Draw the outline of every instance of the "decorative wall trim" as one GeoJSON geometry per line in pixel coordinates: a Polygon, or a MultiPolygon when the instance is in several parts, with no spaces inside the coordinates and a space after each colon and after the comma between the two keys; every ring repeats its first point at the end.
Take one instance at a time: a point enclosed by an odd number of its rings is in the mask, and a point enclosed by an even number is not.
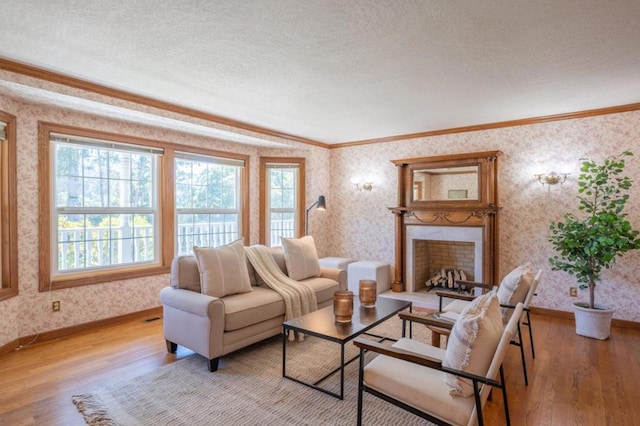
{"type": "Polygon", "coordinates": [[[227,118],[221,116],[174,104],[145,96],[132,93],[122,90],[112,88],[41,68],[6,59],[0,57],[0,69],[75,88],[107,96],[180,114],[249,131],[325,148],[329,148],[329,145],[318,141],[293,135],[227,118]]]}
{"type": "Polygon", "coordinates": [[[17,349],[22,345],[26,345],[44,342],[68,336],[74,334],[98,329],[109,326],[128,322],[139,319],[142,320],[152,317],[162,317],[163,312],[161,306],[152,308],[119,316],[113,317],[91,322],[63,328],[42,333],[35,335],[24,336],[19,338],[0,347],[0,357],[17,349]]]}
{"type": "Polygon", "coordinates": [[[254,125],[174,104],[145,96],[135,94],[122,90],[112,88],[41,68],[0,57],[0,69],[83,90],[180,114],[257,133],[276,137],[324,148],[335,149],[368,144],[388,142],[442,135],[518,126],[611,114],[640,110],[640,103],[635,103],[624,105],[536,117],[459,127],[383,137],[364,140],[330,144],[254,125]]]}
{"type": "Polygon", "coordinates": [[[602,115],[613,114],[640,110],[640,103],[633,103],[631,104],[567,113],[536,117],[498,122],[467,126],[445,129],[421,132],[357,141],[334,144],[329,146],[330,149],[335,149],[376,143],[393,142],[403,140],[422,138],[442,135],[480,131],[499,128],[521,126],[556,121],[560,121],[602,115]]]}
{"type": "MultiPolygon", "coordinates": [[[[544,308],[531,307],[531,313],[536,315],[557,317],[572,320],[574,320],[574,313],[572,312],[562,311],[544,308]]],[[[626,320],[616,319],[612,319],[612,326],[615,327],[629,328],[633,329],[640,330],[640,323],[626,320]]]]}

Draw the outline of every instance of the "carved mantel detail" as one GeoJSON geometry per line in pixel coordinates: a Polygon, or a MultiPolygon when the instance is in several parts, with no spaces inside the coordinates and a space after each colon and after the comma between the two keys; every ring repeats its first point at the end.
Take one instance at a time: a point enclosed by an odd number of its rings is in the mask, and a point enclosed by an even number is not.
{"type": "Polygon", "coordinates": [[[393,291],[402,291],[407,288],[404,281],[407,264],[405,251],[407,226],[440,226],[479,227],[483,230],[482,255],[482,277],[476,277],[486,283],[493,283],[498,281],[499,252],[498,247],[498,218],[500,210],[498,196],[498,160],[502,153],[498,151],[482,152],[397,160],[391,161],[398,167],[398,205],[389,209],[395,216],[396,227],[395,250],[396,266],[393,286],[393,291]]]}

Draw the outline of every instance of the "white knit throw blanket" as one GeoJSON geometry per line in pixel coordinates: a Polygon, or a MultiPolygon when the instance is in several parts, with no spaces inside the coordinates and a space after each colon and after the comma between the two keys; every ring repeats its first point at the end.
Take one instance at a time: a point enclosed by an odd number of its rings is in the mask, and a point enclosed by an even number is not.
{"type": "Polygon", "coordinates": [[[315,293],[311,288],[304,283],[292,279],[283,273],[267,247],[262,245],[254,245],[245,248],[247,257],[256,271],[264,280],[268,286],[279,294],[283,299],[285,303],[285,320],[289,320],[317,310],[317,301],[315,293]]]}

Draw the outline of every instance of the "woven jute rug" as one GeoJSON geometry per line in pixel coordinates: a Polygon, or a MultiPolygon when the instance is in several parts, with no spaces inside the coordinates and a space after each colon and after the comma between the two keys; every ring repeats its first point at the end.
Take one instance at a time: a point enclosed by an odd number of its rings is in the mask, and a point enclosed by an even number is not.
{"type": "MultiPolygon", "coordinates": [[[[357,415],[357,395],[358,359],[345,368],[345,399],[341,400],[316,390],[282,377],[282,337],[275,337],[221,358],[218,371],[211,374],[207,369],[205,359],[197,355],[190,356],[133,379],[88,393],[73,395],[73,401],[88,425],[355,425],[357,415]]],[[[307,336],[301,341],[287,342],[287,374],[307,381],[315,381],[339,365],[340,356],[338,344],[307,336]]],[[[368,425],[429,425],[430,423],[366,393],[365,395],[363,424],[368,425]]],[[[397,338],[401,337],[401,321],[395,317],[371,330],[376,334],[397,338]]],[[[421,325],[414,325],[413,337],[430,343],[430,331],[421,325]]],[[[321,385],[339,393],[339,372],[321,385]]],[[[346,346],[348,359],[357,353],[357,348],[350,341],[346,346]]]]}

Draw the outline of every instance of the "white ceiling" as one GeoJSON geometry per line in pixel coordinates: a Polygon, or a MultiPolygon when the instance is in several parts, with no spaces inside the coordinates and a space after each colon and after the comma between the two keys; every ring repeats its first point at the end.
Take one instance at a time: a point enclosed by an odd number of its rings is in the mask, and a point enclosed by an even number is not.
{"type": "Polygon", "coordinates": [[[636,0],[157,0],[122,1],[118,0],[13,0],[0,3],[0,57],[257,126],[330,144],[573,112],[640,102],[640,1],[636,0]]]}

